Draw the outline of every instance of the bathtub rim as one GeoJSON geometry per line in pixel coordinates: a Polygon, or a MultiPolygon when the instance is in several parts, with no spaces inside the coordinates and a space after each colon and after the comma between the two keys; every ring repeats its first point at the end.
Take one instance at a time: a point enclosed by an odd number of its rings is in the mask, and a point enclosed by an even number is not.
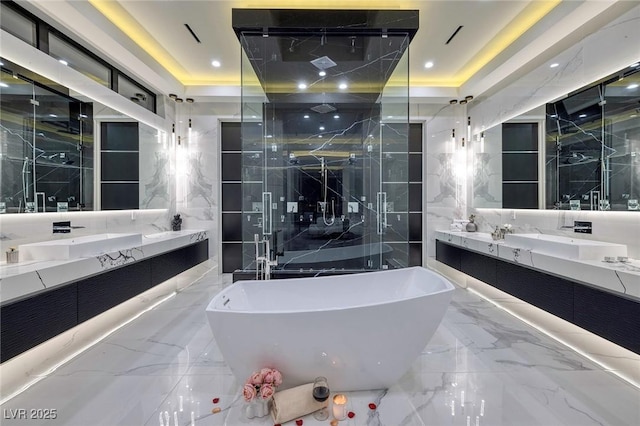
{"type": "MultiPolygon", "coordinates": [[[[423,270],[439,278],[443,281],[446,288],[431,292],[412,296],[372,303],[317,309],[291,309],[285,310],[231,309],[215,308],[214,305],[229,291],[235,287],[239,287],[245,284],[256,285],[263,285],[269,284],[255,280],[244,280],[238,281],[223,289],[214,296],[206,307],[206,312],[232,314],[295,314],[325,312],[337,312],[355,309],[373,307],[403,302],[455,291],[456,287],[450,280],[440,273],[432,269],[420,266],[397,269],[399,270],[423,270]]],[[[317,277],[292,278],[273,280],[279,282],[306,279],[329,279],[336,278],[336,276],[321,276],[317,277]]],[[[366,272],[355,274],[346,274],[342,276],[365,275],[375,273],[389,272],[386,270],[381,270],[379,271],[366,272]]]]}

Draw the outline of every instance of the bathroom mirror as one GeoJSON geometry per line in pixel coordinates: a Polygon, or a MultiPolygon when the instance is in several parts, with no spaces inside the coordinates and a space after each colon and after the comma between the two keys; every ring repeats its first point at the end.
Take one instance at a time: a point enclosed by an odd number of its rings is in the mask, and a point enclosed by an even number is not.
{"type": "Polygon", "coordinates": [[[546,106],[546,127],[545,150],[546,187],[545,208],[550,209],[640,211],[640,66],[627,68],[607,79],[546,106]]]}
{"type": "Polygon", "coordinates": [[[570,94],[561,100],[542,106],[510,121],[486,130],[474,136],[472,145],[473,155],[473,206],[477,208],[537,208],[567,210],[640,211],[640,66],[636,64],[609,77],[570,94]]]}
{"type": "Polygon", "coordinates": [[[156,130],[93,100],[79,95],[30,71],[2,59],[2,71],[0,75],[0,159],[2,173],[0,180],[0,213],[21,213],[121,209],[167,208],[169,204],[168,193],[169,164],[166,143],[156,130]],[[127,131],[131,142],[126,148],[108,140],[123,140],[123,131],[127,131]],[[110,127],[120,127],[117,131],[110,127]]]}

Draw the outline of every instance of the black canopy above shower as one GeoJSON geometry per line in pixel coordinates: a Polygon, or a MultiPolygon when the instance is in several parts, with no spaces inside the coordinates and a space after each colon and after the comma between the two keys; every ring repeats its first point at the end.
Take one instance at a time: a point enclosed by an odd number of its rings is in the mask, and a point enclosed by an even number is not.
{"type": "Polygon", "coordinates": [[[324,113],[332,111],[331,103],[375,103],[419,27],[419,14],[418,10],[342,10],[232,9],[232,26],[265,93],[270,102],[296,102],[315,103],[318,111],[324,113]]]}

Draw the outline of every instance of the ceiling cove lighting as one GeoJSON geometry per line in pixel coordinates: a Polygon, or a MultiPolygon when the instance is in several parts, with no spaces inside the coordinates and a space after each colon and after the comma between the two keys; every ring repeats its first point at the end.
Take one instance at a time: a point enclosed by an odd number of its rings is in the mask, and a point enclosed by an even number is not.
{"type": "MultiPolygon", "coordinates": [[[[165,69],[184,85],[201,85],[208,84],[219,85],[240,84],[240,76],[233,74],[217,75],[213,77],[208,75],[196,76],[190,75],[181,64],[172,57],[167,50],[154,39],[119,2],[108,0],[86,0],[94,7],[152,57],[165,69]]],[[[561,0],[531,1],[490,43],[486,45],[463,71],[455,75],[438,77],[427,79],[411,78],[410,85],[415,86],[426,86],[435,85],[439,87],[447,87],[460,86],[503,51],[528,30],[561,3],[561,0]]],[[[397,2],[380,1],[369,2],[373,5],[396,5],[397,2]]],[[[304,2],[305,8],[310,7],[309,2],[304,2]]],[[[321,4],[326,8],[326,1],[321,4]]]]}
{"type": "Polygon", "coordinates": [[[551,0],[547,1],[535,1],[529,2],[517,15],[497,36],[481,49],[475,57],[458,73],[452,76],[442,76],[430,78],[411,78],[410,86],[421,86],[436,85],[440,87],[447,87],[452,86],[457,87],[462,85],[479,71],[483,67],[495,58],[533,26],[546,16],[556,7],[561,4],[561,0],[551,0]]]}

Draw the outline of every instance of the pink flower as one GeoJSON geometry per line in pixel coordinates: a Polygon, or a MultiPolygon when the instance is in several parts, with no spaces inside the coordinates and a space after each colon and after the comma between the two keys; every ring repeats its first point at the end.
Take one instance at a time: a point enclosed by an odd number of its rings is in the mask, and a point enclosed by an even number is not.
{"type": "Polygon", "coordinates": [[[277,370],[267,369],[263,369],[262,371],[264,375],[263,377],[264,379],[264,383],[272,384],[273,386],[274,382],[274,371],[276,371],[277,370]]]}
{"type": "Polygon", "coordinates": [[[270,384],[263,384],[260,389],[260,395],[262,399],[267,399],[273,396],[274,392],[274,387],[270,384]]]}
{"type": "Polygon", "coordinates": [[[245,384],[243,388],[243,396],[245,400],[245,401],[249,402],[250,401],[256,397],[256,390],[254,386],[250,384],[245,384]]]}
{"type": "Polygon", "coordinates": [[[262,372],[256,372],[254,373],[253,373],[248,382],[249,383],[255,385],[260,385],[263,383],[264,379],[262,372]]]}
{"type": "Polygon", "coordinates": [[[271,373],[272,371],[272,369],[270,368],[262,368],[260,371],[260,372],[263,376],[265,382],[267,382],[266,378],[265,378],[267,374],[271,373]]]}
{"type": "Polygon", "coordinates": [[[282,375],[278,370],[274,369],[272,370],[273,376],[273,380],[272,384],[276,387],[280,386],[282,383],[282,375]]]}

